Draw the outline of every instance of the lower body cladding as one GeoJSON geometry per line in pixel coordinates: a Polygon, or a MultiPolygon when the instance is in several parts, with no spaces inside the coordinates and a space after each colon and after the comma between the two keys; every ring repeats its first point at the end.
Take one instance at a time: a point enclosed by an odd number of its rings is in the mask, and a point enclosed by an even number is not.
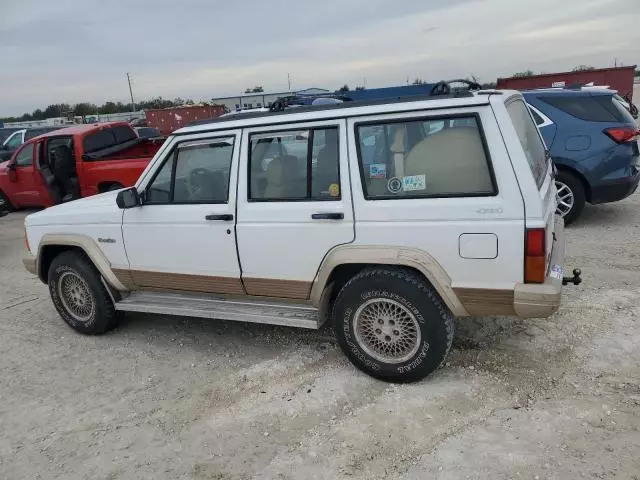
{"type": "MultiPolygon", "coordinates": [[[[251,322],[314,329],[320,328],[326,319],[330,319],[338,342],[345,354],[357,368],[372,376],[386,381],[411,382],[425,377],[441,365],[452,344],[454,327],[454,309],[448,307],[444,298],[421,273],[401,266],[378,264],[350,273],[348,281],[336,292],[331,283],[314,304],[308,299],[310,285],[295,285],[290,282],[265,285],[263,278],[253,284],[272,296],[284,287],[289,298],[237,295],[237,284],[193,281],[202,291],[160,291],[148,286],[146,290],[116,291],[104,281],[107,277],[89,257],[76,250],[68,250],[55,257],[48,270],[48,285],[54,305],[63,319],[73,328],[84,334],[101,334],[117,326],[121,312],[137,312],[251,322]],[[227,293],[215,292],[216,285],[225,287],[227,293]]],[[[456,314],[479,315],[507,315],[525,317],[548,317],[560,306],[564,255],[564,232],[562,220],[558,221],[548,277],[544,284],[517,284],[513,290],[458,289],[447,286],[448,292],[459,301],[456,314]]],[[[24,258],[25,267],[34,274],[38,271],[38,264],[31,255],[24,258]]],[[[156,283],[155,277],[137,275],[148,283],[156,283]]]]}
{"type": "Polygon", "coordinates": [[[616,202],[624,199],[633,194],[637,189],[640,182],[640,170],[636,169],[634,175],[616,180],[602,183],[591,187],[591,204],[598,204],[616,202]]]}

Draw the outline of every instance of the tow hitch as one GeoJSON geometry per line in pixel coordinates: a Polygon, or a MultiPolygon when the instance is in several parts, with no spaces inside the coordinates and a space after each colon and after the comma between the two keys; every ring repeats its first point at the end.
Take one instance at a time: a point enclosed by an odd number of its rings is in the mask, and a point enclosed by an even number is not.
{"type": "Polygon", "coordinates": [[[573,270],[573,276],[571,277],[566,277],[568,276],[563,277],[562,284],[565,285],[571,283],[575,285],[579,285],[582,281],[581,274],[581,269],[577,268],[573,270]]]}

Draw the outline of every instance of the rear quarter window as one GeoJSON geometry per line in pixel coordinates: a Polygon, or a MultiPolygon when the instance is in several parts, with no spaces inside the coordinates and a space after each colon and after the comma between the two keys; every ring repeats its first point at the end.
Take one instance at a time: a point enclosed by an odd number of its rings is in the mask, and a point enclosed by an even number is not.
{"type": "Polygon", "coordinates": [[[538,187],[541,188],[544,183],[545,178],[548,168],[548,161],[544,144],[542,140],[538,129],[528,109],[522,100],[516,100],[506,105],[507,110],[517,133],[521,145],[524,151],[526,158],[538,187]]]}
{"type": "Polygon", "coordinates": [[[497,193],[489,156],[484,142],[478,116],[461,116],[453,118],[435,118],[398,121],[394,120],[359,124],[356,128],[360,170],[365,196],[368,200],[385,199],[490,196],[497,193]]]}

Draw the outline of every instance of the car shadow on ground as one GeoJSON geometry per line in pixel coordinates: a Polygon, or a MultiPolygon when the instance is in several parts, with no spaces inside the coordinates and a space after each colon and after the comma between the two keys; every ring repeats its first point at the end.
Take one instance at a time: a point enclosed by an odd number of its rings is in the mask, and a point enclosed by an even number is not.
{"type": "MultiPolygon", "coordinates": [[[[137,339],[148,342],[151,337],[156,344],[180,342],[192,344],[196,349],[199,344],[204,348],[214,343],[221,345],[227,342],[231,345],[242,344],[250,348],[277,344],[283,347],[297,345],[313,346],[329,343],[337,345],[333,328],[328,321],[318,330],[314,330],[255,323],[136,313],[127,313],[111,335],[125,335],[128,342],[137,339]]],[[[489,347],[500,343],[526,329],[526,323],[517,318],[497,317],[471,317],[456,319],[453,348],[467,350],[489,347]]]]}

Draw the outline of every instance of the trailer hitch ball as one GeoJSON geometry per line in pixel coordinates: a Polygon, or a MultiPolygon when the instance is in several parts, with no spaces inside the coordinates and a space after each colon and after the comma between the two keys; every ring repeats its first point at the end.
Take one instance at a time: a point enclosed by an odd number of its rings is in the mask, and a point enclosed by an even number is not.
{"type": "Polygon", "coordinates": [[[566,285],[570,283],[571,283],[575,285],[579,285],[582,281],[581,274],[582,274],[581,269],[577,268],[573,270],[573,276],[571,277],[563,277],[562,285],[566,285]]]}

